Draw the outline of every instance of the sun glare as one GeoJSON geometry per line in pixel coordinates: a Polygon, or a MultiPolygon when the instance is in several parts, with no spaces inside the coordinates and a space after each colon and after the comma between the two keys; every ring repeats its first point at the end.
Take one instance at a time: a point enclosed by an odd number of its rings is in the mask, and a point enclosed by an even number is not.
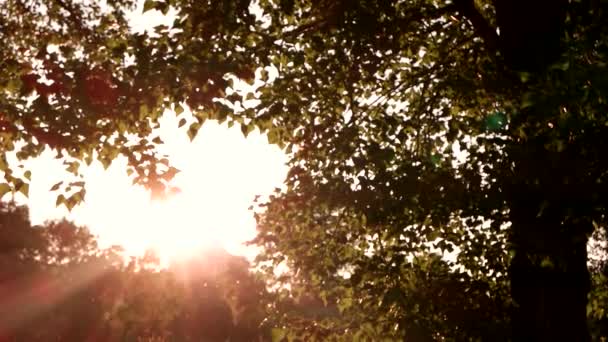
{"type": "MultiPolygon", "coordinates": [[[[159,153],[168,155],[171,164],[182,171],[175,177],[172,185],[180,188],[181,192],[168,198],[156,201],[151,200],[149,192],[133,185],[125,170],[126,160],[116,160],[107,171],[98,163],[94,163],[83,172],[87,185],[86,201],[69,213],[64,208],[55,208],[56,193],[48,192],[52,185],[70,176],[65,172],[62,162],[54,159],[55,154],[48,151],[40,157],[30,161],[27,166],[33,175],[28,199],[17,198],[29,206],[32,223],[37,224],[49,219],[57,219],[66,216],[78,224],[87,226],[98,238],[102,246],[121,245],[129,255],[142,255],[146,250],[155,249],[163,259],[173,259],[187,256],[210,247],[223,247],[231,253],[249,256],[255,255],[255,249],[243,247],[243,243],[255,237],[255,223],[252,213],[248,209],[257,195],[266,196],[276,187],[281,186],[287,171],[285,154],[277,147],[268,144],[267,138],[254,131],[245,139],[239,128],[232,128],[212,122],[205,123],[194,141],[190,142],[185,131],[189,124],[179,128],[178,123],[182,117],[192,121],[191,113],[183,112],[179,118],[172,112],[166,112],[161,119],[161,128],[155,131],[165,143],[158,146],[159,153]]],[[[129,15],[132,29],[139,32],[150,29],[159,24],[171,25],[175,12],[164,15],[157,11],[142,13],[144,1],[140,1],[137,10],[129,15]]],[[[253,87],[242,82],[236,82],[235,90],[253,87]]]]}
{"type": "MultiPolygon", "coordinates": [[[[266,137],[254,132],[245,139],[239,129],[233,129],[211,122],[205,124],[194,141],[190,142],[182,128],[177,128],[179,119],[172,113],[166,113],[162,119],[159,133],[164,142],[159,148],[180,171],[172,184],[182,191],[163,200],[151,200],[149,192],[142,188],[133,186],[125,171],[126,164],[125,160],[117,160],[107,171],[95,163],[84,172],[87,183],[86,202],[67,215],[79,224],[86,225],[97,235],[102,245],[121,245],[129,255],[140,255],[149,249],[156,250],[164,260],[184,257],[210,247],[221,247],[235,254],[253,256],[256,250],[244,248],[243,243],[255,237],[255,223],[252,212],[248,209],[256,195],[266,196],[276,187],[281,185],[286,173],[286,156],[278,147],[268,144],[266,137]]],[[[38,223],[46,219],[62,217],[67,212],[54,207],[54,194],[48,191],[52,185],[66,175],[57,161],[50,154],[35,161],[31,166],[33,174],[29,201],[33,223],[38,223]]]]}

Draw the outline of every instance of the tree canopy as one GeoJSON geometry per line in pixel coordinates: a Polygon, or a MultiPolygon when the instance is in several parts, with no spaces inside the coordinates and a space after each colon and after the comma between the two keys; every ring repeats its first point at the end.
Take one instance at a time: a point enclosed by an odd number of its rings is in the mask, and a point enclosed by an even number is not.
{"type": "MultiPolygon", "coordinates": [[[[276,280],[294,291],[317,293],[323,301],[333,301],[344,311],[369,318],[372,324],[358,326],[372,336],[411,337],[422,326],[437,334],[460,340],[457,329],[440,333],[435,326],[453,318],[446,307],[440,316],[417,317],[421,304],[407,301],[408,294],[420,287],[408,283],[409,276],[434,269],[443,280],[474,294],[476,305],[488,308],[486,320],[509,311],[512,331],[503,335],[518,340],[589,340],[586,317],[590,286],[586,246],[592,230],[606,226],[606,164],[605,151],[607,76],[607,1],[510,1],[506,0],[400,1],[189,1],[185,0],[145,1],[145,9],[178,11],[172,26],[158,26],[152,34],[130,32],[124,13],[130,2],[112,1],[103,9],[56,0],[25,2],[14,0],[2,6],[2,39],[12,47],[2,52],[2,141],[6,152],[17,148],[20,158],[36,156],[47,146],[71,157],[67,168],[76,173],[80,162],[97,158],[106,164],[120,154],[126,156],[138,182],[160,190],[175,171],[157,154],[149,135],[163,109],[189,107],[195,115],[187,130],[191,138],[207,118],[240,125],[245,135],[256,128],[267,134],[270,142],[285,146],[291,157],[287,188],[259,206],[257,243],[265,248],[259,262],[288,266],[289,274],[276,280]],[[431,254],[437,251],[456,254],[455,261],[439,260],[431,254]],[[254,83],[255,90],[246,91],[234,86],[239,79],[254,83]],[[496,296],[510,283],[508,301],[496,296]]],[[[27,173],[18,179],[5,163],[6,190],[26,191],[27,173]]],[[[347,337],[348,327],[337,327],[331,334],[347,337]]],[[[79,192],[68,203],[72,206],[84,193],[79,192]]]]}

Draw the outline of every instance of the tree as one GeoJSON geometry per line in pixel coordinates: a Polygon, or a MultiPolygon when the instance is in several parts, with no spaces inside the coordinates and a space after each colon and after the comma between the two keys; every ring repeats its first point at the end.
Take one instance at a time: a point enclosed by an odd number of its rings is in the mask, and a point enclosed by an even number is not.
{"type": "Polygon", "coordinates": [[[170,272],[185,289],[184,303],[179,319],[175,321],[174,331],[177,336],[183,336],[177,340],[212,341],[268,341],[268,328],[263,323],[267,315],[263,299],[267,295],[265,284],[250,271],[250,265],[245,258],[231,255],[221,248],[215,248],[203,252],[188,259],[173,263],[169,268],[170,272]]]}
{"type": "Polygon", "coordinates": [[[167,269],[161,269],[158,258],[152,253],[126,261],[115,248],[99,249],[95,238],[83,227],[78,227],[67,221],[46,222],[43,226],[33,227],[29,222],[27,208],[0,202],[0,261],[2,266],[0,276],[0,315],[0,341],[108,341],[112,340],[205,341],[268,341],[267,329],[262,327],[265,311],[261,299],[265,294],[264,284],[249,271],[249,263],[241,257],[233,256],[222,250],[203,253],[186,262],[176,263],[167,269]]]}
{"type": "Polygon", "coordinates": [[[293,276],[289,279],[292,288],[272,299],[272,306],[277,314],[272,315],[275,335],[279,334],[289,340],[393,340],[434,341],[443,340],[510,341],[508,285],[504,282],[496,283],[475,279],[462,272],[454,271],[439,255],[419,255],[409,262],[404,262],[400,265],[392,265],[391,275],[386,276],[384,269],[391,266],[376,260],[369,260],[370,272],[359,279],[361,274],[354,275],[349,279],[331,279],[333,284],[317,286],[309,278],[293,276]]]}
{"type": "MultiPolygon", "coordinates": [[[[144,46],[145,34],[131,34],[125,13],[134,9],[135,1],[129,0],[109,1],[102,6],[95,2],[87,3],[58,0],[27,1],[9,0],[0,5],[0,39],[6,44],[0,55],[0,91],[2,95],[0,102],[0,170],[4,175],[5,183],[0,183],[0,197],[10,191],[21,192],[27,196],[31,172],[19,170],[19,165],[9,165],[8,156],[13,153],[19,162],[38,156],[46,149],[55,151],[73,177],[54,186],[51,190],[58,191],[57,203],[70,209],[82,201],[86,193],[80,172],[81,166],[98,159],[106,169],[118,156],[128,159],[128,173],[134,173],[134,181],[162,194],[166,184],[178,171],[154,151],[154,147],[163,141],[150,135],[164,109],[180,102],[184,97],[172,98],[173,84],[182,77],[175,69],[163,69],[166,46],[152,55],[152,47],[144,46]],[[136,65],[128,62],[135,57],[136,65]]],[[[188,84],[194,87],[201,86],[195,82],[188,84]]]]}
{"type": "MultiPolygon", "coordinates": [[[[259,89],[260,105],[243,113],[254,120],[273,122],[287,141],[296,145],[287,191],[272,199],[260,221],[261,234],[256,241],[268,247],[268,260],[286,261],[295,272],[310,273],[312,287],[334,288],[337,271],[352,268],[356,273],[371,274],[380,265],[399,265],[413,247],[435,242],[440,249],[459,248],[472,272],[490,275],[498,268],[485,246],[496,244],[511,251],[509,272],[514,309],[512,319],[514,340],[588,340],[586,310],[589,276],[586,265],[586,241],[594,226],[605,225],[603,190],[605,166],[603,151],[605,85],[603,62],[606,44],[604,27],[598,22],[605,11],[605,3],[535,2],[529,6],[516,2],[498,1],[494,3],[458,1],[439,5],[423,2],[320,2],[308,5],[300,2],[268,2],[261,2],[271,21],[268,35],[276,34],[273,48],[266,48],[264,55],[279,68],[277,79],[259,89]],[[391,255],[375,251],[384,243],[393,250],[391,255]],[[371,266],[364,261],[377,258],[371,266]]],[[[396,273],[389,267],[369,279],[370,284],[396,273]]]]}
{"type": "Polygon", "coordinates": [[[2,260],[2,276],[0,280],[0,287],[3,291],[0,300],[2,304],[0,328],[0,339],[9,341],[88,340],[106,340],[105,334],[109,332],[104,316],[114,303],[110,294],[117,278],[121,260],[116,249],[98,249],[95,238],[85,229],[66,221],[50,222],[42,226],[32,226],[29,221],[27,207],[16,206],[12,203],[0,203],[0,233],[3,243],[0,249],[0,260],[2,260]]]}
{"type": "MultiPolygon", "coordinates": [[[[334,287],[345,271],[369,285],[384,279],[400,282],[392,265],[405,265],[404,258],[433,244],[443,251],[458,249],[458,262],[475,278],[498,278],[507,262],[513,302],[513,340],[589,340],[584,314],[590,285],[585,243],[594,228],[606,226],[604,135],[605,131],[606,55],[605,1],[401,1],[258,1],[259,16],[250,11],[250,0],[198,2],[170,0],[146,2],[146,7],[167,11],[171,6],[180,13],[171,27],[158,27],[155,35],[129,34],[120,8],[127,3],[113,3],[114,16],[104,17],[103,11],[79,10],[109,22],[91,33],[89,22],[82,28],[62,19],[61,1],[48,1],[49,17],[60,25],[43,25],[38,11],[22,11],[26,20],[11,20],[8,41],[20,48],[3,51],[2,63],[14,66],[1,75],[8,95],[1,106],[8,129],[6,147],[23,137],[30,152],[55,143],[38,144],[34,128],[48,129],[77,142],[59,148],[78,158],[89,159],[95,146],[102,162],[123,153],[136,168],[138,181],[160,187],[154,167],[159,162],[146,138],[161,109],[177,102],[189,106],[196,116],[188,131],[192,137],[205,120],[214,119],[240,125],[245,135],[256,127],[268,134],[269,141],[290,148],[292,160],[286,191],[275,195],[259,219],[260,235],[255,241],[266,248],[266,260],[287,263],[291,271],[321,292],[334,287]],[[82,46],[83,54],[55,53],[67,59],[61,66],[71,80],[68,95],[50,95],[21,64],[43,61],[54,54],[34,46],[23,32],[38,31],[60,38],[58,47],[82,46]],[[257,91],[234,91],[233,78],[251,80],[259,80],[257,91]],[[87,140],[70,129],[102,126],[108,130],[87,140]],[[101,108],[113,115],[112,120],[80,121],[101,108]],[[121,139],[123,132],[139,133],[142,143],[137,148],[121,139]],[[33,88],[40,96],[30,105],[20,93],[30,94],[33,88]],[[77,81],[81,65],[88,67],[83,87],[77,81]],[[25,118],[41,118],[30,130],[25,118]],[[76,42],[67,39],[61,28],[76,35],[76,42]],[[495,260],[495,249],[511,251],[495,260]],[[125,52],[134,58],[134,64],[124,64],[125,52]],[[69,113],[59,120],[47,113],[69,113]],[[98,34],[106,39],[90,40],[98,34]]],[[[23,183],[7,175],[11,190],[21,190],[23,183]]],[[[14,14],[21,2],[15,1],[1,8],[14,14]]],[[[404,336],[408,327],[402,325],[394,334],[404,336]]]]}

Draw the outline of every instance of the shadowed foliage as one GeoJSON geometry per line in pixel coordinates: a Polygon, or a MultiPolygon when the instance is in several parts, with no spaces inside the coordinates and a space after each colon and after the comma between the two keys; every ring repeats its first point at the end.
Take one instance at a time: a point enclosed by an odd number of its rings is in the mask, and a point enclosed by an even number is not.
{"type": "Polygon", "coordinates": [[[0,213],[0,261],[2,266],[0,276],[0,341],[265,341],[269,340],[269,333],[261,325],[266,313],[260,299],[265,293],[263,284],[250,272],[247,261],[220,250],[205,252],[187,262],[177,263],[166,269],[159,269],[159,261],[152,252],[126,262],[118,249],[103,249],[98,247],[95,238],[85,229],[66,221],[50,222],[33,228],[29,222],[27,208],[1,202],[0,213]]]}

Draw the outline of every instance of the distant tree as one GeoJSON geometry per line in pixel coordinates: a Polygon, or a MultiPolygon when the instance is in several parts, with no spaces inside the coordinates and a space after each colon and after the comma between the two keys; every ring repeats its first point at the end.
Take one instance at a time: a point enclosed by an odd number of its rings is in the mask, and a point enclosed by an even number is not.
{"type": "Polygon", "coordinates": [[[113,303],[107,296],[111,289],[121,262],[116,250],[98,248],[94,237],[85,229],[66,221],[50,222],[42,226],[31,226],[27,208],[10,203],[0,203],[0,239],[3,243],[0,247],[0,258],[2,262],[0,309],[0,336],[8,340],[29,341],[72,340],[103,340],[103,335],[107,329],[104,316],[113,303]]]}
{"type": "Polygon", "coordinates": [[[31,226],[29,219],[29,213],[26,207],[21,207],[11,203],[0,202],[0,232],[3,236],[0,240],[0,279],[2,282],[9,281],[20,276],[22,274],[30,273],[39,267],[39,263],[37,259],[45,247],[45,243],[39,231],[31,226]]]}
{"type": "Polygon", "coordinates": [[[269,336],[262,323],[266,316],[261,297],[265,292],[264,283],[256,279],[249,270],[249,264],[244,258],[232,256],[223,250],[204,252],[186,262],[175,263],[170,269],[160,269],[159,260],[152,252],[130,260],[127,264],[115,248],[100,249],[95,238],[85,227],[78,227],[66,220],[49,222],[39,227],[31,226],[26,207],[0,202],[0,257],[1,267],[0,290],[0,341],[135,341],[139,340],[182,341],[267,341],[269,336]]]}
{"type": "Polygon", "coordinates": [[[169,269],[184,287],[186,292],[184,309],[176,321],[176,327],[183,326],[176,329],[176,333],[187,334],[197,333],[188,337],[192,340],[201,340],[218,341],[222,340],[239,341],[269,341],[268,327],[263,326],[263,322],[267,316],[264,299],[266,292],[265,283],[254,276],[249,269],[250,265],[243,257],[232,256],[224,250],[219,248],[205,251],[187,260],[175,263],[169,269]],[[195,330],[184,328],[189,326],[198,328],[195,330]]]}

